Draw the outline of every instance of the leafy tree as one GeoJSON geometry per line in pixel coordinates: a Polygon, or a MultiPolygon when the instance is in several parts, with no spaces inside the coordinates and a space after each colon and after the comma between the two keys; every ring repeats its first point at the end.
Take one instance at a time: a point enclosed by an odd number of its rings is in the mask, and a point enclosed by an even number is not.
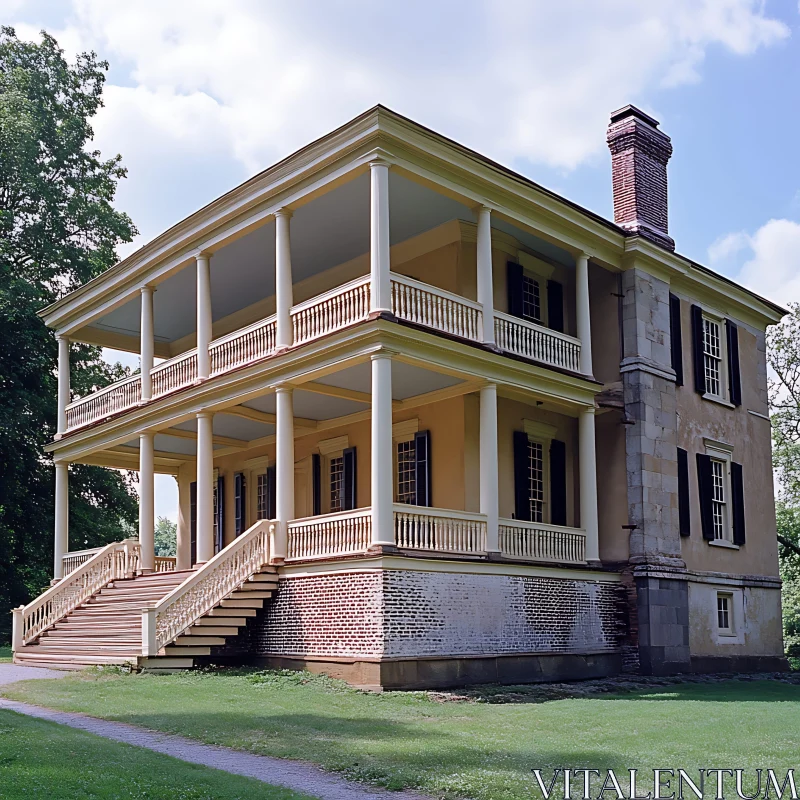
{"type": "Polygon", "coordinates": [[[154,533],[155,549],[155,555],[162,557],[175,557],[177,550],[177,524],[164,517],[159,517],[156,524],[154,533]]]}
{"type": "MultiPolygon", "coordinates": [[[[100,108],[107,64],[91,53],[82,54],[70,65],[55,40],[44,32],[41,43],[21,42],[11,27],[0,27],[0,340],[6,345],[0,349],[0,640],[8,635],[11,607],[27,601],[50,579],[52,564],[54,469],[42,448],[55,434],[57,346],[53,335],[36,315],[40,309],[104,271],[116,261],[115,248],[137,233],[130,219],[112,206],[118,180],[126,175],[119,156],[104,161],[90,146],[93,133],[89,121],[100,108]]],[[[90,547],[123,537],[135,520],[138,507],[129,477],[97,467],[74,464],[70,472],[70,534],[72,547],[90,547]]],[[[126,374],[121,365],[111,368],[101,360],[100,348],[73,344],[71,355],[73,392],[80,396],[126,374]]]]}

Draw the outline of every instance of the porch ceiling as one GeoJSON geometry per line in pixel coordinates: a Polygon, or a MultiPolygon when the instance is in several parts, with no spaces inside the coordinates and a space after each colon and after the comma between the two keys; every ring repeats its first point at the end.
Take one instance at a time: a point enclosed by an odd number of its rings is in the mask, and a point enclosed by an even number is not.
{"type": "MultiPolygon", "coordinates": [[[[292,221],[292,264],[295,284],[314,275],[369,253],[369,175],[365,173],[296,209],[292,221]]],[[[275,284],[275,221],[270,221],[214,253],[211,262],[213,317],[216,321],[273,296],[275,284]]],[[[475,221],[474,213],[465,205],[395,172],[390,172],[390,235],[392,246],[454,219],[475,221]]],[[[195,325],[196,270],[189,265],[158,285],[154,297],[154,330],[157,343],[172,343],[194,333],[195,325]]],[[[85,333],[91,338],[91,330],[133,338],[129,346],[134,347],[140,331],[140,302],[138,296],[87,326],[85,333]]],[[[495,220],[492,226],[511,233],[527,246],[550,257],[571,262],[569,254],[502,220],[495,220]]]]}

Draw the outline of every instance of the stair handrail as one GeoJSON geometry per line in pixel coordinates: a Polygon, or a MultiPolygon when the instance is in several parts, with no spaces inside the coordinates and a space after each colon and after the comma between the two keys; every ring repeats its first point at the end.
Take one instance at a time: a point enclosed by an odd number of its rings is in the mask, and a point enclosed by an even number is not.
{"type": "Polygon", "coordinates": [[[35,639],[85,602],[94,594],[112,581],[131,576],[135,570],[139,555],[139,542],[133,538],[107,545],[27,605],[12,610],[12,649],[16,652],[35,639]]]}
{"type": "Polygon", "coordinates": [[[171,642],[270,562],[270,536],[275,524],[267,520],[260,520],[196,570],[184,581],[155,605],[142,610],[142,649],[144,657],[155,656],[163,647],[171,642]]]}

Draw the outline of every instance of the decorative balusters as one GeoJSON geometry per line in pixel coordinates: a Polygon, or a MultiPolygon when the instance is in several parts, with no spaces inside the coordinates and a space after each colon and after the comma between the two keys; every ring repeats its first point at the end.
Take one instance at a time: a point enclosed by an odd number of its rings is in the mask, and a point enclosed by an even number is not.
{"type": "Polygon", "coordinates": [[[296,306],[292,310],[292,316],[294,343],[296,345],[318,338],[367,318],[370,305],[370,286],[368,275],[296,306]]]}
{"type": "Polygon", "coordinates": [[[396,504],[394,508],[395,541],[398,547],[443,552],[470,553],[484,553],[486,548],[486,518],[482,515],[396,504]]]}
{"type": "Polygon", "coordinates": [[[534,360],[573,371],[580,371],[580,360],[581,346],[579,340],[533,323],[495,311],[495,333],[497,346],[504,350],[534,360]]]}
{"type": "Polygon", "coordinates": [[[275,350],[276,344],[276,319],[272,317],[212,342],[210,347],[211,357],[211,375],[216,375],[267,356],[275,350]]]}
{"type": "Polygon", "coordinates": [[[294,520],[288,525],[288,559],[302,559],[321,558],[363,552],[369,547],[371,540],[371,519],[370,508],[294,520]]]}
{"type": "Polygon", "coordinates": [[[499,528],[500,551],[504,556],[517,559],[580,564],[585,563],[585,552],[586,538],[584,532],[541,524],[518,521],[502,521],[499,528]]]}
{"type": "Polygon", "coordinates": [[[67,552],[62,557],[63,570],[62,574],[66,576],[95,555],[101,548],[86,549],[88,550],[67,552]]]}
{"type": "Polygon", "coordinates": [[[480,305],[454,294],[400,275],[393,274],[391,284],[393,312],[398,318],[439,331],[474,341],[480,341],[482,322],[482,311],[480,305]]]}
{"type": "Polygon", "coordinates": [[[196,351],[192,350],[175,358],[163,362],[155,367],[151,373],[153,399],[194,383],[197,378],[197,358],[196,351]]]}
{"type": "Polygon", "coordinates": [[[154,568],[155,572],[168,572],[176,570],[176,557],[165,557],[155,556],[154,568]]]}
{"type": "Polygon", "coordinates": [[[42,633],[74,610],[111,581],[132,576],[138,561],[139,543],[133,540],[127,540],[123,542],[110,544],[100,549],[53,586],[28,605],[14,610],[13,617],[15,649],[30,643],[42,633]]]}
{"type": "Polygon", "coordinates": [[[69,404],[66,409],[66,416],[67,430],[81,427],[118,412],[137,405],[141,399],[141,377],[137,374],[103,388],[91,394],[76,400],[69,404]]]}

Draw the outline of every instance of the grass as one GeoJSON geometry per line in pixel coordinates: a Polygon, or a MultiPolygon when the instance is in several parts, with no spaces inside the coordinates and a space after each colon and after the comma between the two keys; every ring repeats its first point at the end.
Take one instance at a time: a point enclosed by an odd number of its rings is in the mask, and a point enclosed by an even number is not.
{"type": "Polygon", "coordinates": [[[12,650],[10,646],[0,646],[0,663],[10,663],[12,660],[12,650]]]}
{"type": "Polygon", "coordinates": [[[539,796],[530,770],[563,767],[626,770],[635,766],[651,776],[654,766],[693,769],[712,766],[787,768],[794,765],[800,742],[800,686],[768,681],[660,686],[630,694],[550,701],[502,703],[503,693],[488,696],[489,702],[440,702],[425,693],[364,694],[330,679],[300,673],[223,671],[165,676],[82,673],[59,680],[19,683],[4,689],[9,697],[60,709],[79,711],[267,755],[308,760],[351,777],[396,789],[410,787],[439,795],[468,797],[480,800],[514,800],[539,796]]]}
{"type": "Polygon", "coordinates": [[[190,764],[140,748],[108,740],[46,721],[28,718],[9,711],[0,711],[0,794],[4,800],[86,800],[118,800],[123,797],[129,800],[298,800],[304,795],[264,784],[258,781],[190,764]]]}

